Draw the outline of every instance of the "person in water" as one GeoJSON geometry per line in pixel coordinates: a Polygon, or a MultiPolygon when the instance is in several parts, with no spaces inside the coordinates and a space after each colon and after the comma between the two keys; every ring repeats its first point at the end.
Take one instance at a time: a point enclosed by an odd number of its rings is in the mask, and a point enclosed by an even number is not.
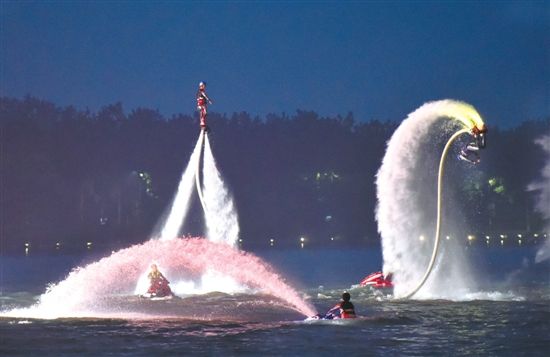
{"type": "Polygon", "coordinates": [[[206,82],[200,82],[196,97],[197,101],[197,110],[199,111],[200,119],[200,126],[202,130],[207,130],[207,125],[206,121],[207,113],[207,103],[212,104],[212,102],[207,95],[205,91],[206,86],[206,82]]]}
{"type": "Polygon", "coordinates": [[[160,297],[171,296],[172,292],[169,286],[169,282],[158,269],[157,264],[151,264],[151,270],[148,275],[148,279],[150,280],[150,286],[147,292],[152,297],[160,297]]]}
{"type": "Polygon", "coordinates": [[[356,316],[353,303],[350,302],[351,296],[347,291],[342,294],[342,301],[337,304],[331,309],[327,312],[326,316],[332,315],[333,316],[339,314],[340,318],[344,319],[347,318],[356,318],[356,316]]]}

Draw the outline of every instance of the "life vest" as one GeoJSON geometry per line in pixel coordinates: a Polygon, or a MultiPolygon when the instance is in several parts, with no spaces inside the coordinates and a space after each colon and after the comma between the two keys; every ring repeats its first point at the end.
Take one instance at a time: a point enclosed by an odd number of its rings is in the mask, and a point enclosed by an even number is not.
{"type": "Polygon", "coordinates": [[[342,301],[340,304],[340,317],[343,318],[355,318],[356,316],[354,308],[354,306],[351,302],[347,301],[342,301]]]}

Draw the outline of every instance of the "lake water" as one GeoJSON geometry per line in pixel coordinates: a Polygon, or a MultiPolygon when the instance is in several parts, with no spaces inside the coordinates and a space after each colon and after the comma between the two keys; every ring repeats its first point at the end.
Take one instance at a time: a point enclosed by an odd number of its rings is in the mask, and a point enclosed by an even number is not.
{"type": "Polygon", "coordinates": [[[365,288],[352,288],[363,276],[380,268],[381,261],[379,249],[303,250],[269,250],[257,252],[322,313],[337,303],[343,290],[349,290],[360,318],[355,320],[304,321],[304,317],[273,297],[254,293],[230,294],[215,293],[182,297],[167,301],[148,301],[129,295],[105,296],[115,313],[81,318],[40,319],[35,316],[15,316],[11,311],[32,306],[49,283],[62,280],[72,268],[95,261],[101,254],[68,255],[58,252],[47,255],[3,256],[0,263],[0,356],[29,355],[86,355],[90,356],[109,355],[327,355],[466,355],[525,356],[546,355],[550,346],[550,275],[548,263],[534,265],[535,248],[471,248],[469,254],[479,274],[474,278],[482,285],[481,289],[454,301],[444,300],[393,300],[386,293],[365,288]]]}

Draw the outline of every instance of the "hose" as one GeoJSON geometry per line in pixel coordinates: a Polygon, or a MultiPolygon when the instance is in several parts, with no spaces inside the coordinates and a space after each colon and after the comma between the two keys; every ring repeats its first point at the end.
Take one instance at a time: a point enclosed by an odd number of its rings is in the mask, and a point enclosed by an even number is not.
{"type": "Polygon", "coordinates": [[[410,292],[403,298],[405,299],[411,298],[424,284],[428,278],[432,270],[438,253],[441,229],[442,213],[441,215],[443,181],[444,165],[448,150],[453,142],[461,135],[470,132],[469,129],[461,129],[451,136],[451,138],[447,141],[440,159],[438,174],[437,201],[437,216],[435,236],[435,240],[431,258],[427,269],[419,284],[410,292]]]}
{"type": "Polygon", "coordinates": [[[198,196],[205,214],[207,214],[207,208],[205,203],[203,194],[202,190],[202,186],[200,180],[200,172],[201,156],[204,156],[203,151],[204,153],[204,142],[206,134],[204,130],[201,130],[200,137],[199,139],[201,143],[200,144],[200,149],[195,174],[195,180],[198,196]]]}

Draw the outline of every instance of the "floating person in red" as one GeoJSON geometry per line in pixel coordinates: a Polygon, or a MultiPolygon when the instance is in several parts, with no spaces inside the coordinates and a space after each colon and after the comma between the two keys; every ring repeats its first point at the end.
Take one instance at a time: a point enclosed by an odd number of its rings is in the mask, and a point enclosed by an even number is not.
{"type": "Polygon", "coordinates": [[[197,110],[199,111],[200,119],[200,126],[202,130],[208,131],[208,128],[206,120],[207,114],[207,103],[212,104],[212,102],[207,95],[205,91],[206,86],[206,82],[199,82],[199,89],[196,96],[197,102],[197,110]]]}
{"type": "Polygon", "coordinates": [[[174,296],[169,286],[169,282],[158,269],[157,264],[151,264],[151,270],[148,275],[150,282],[150,286],[147,292],[147,297],[169,297],[174,296]]]}
{"type": "Polygon", "coordinates": [[[340,319],[356,318],[357,317],[355,313],[354,305],[350,302],[351,296],[347,291],[342,294],[342,301],[337,304],[326,313],[324,317],[318,317],[323,319],[327,319],[342,318],[340,319]]]}

